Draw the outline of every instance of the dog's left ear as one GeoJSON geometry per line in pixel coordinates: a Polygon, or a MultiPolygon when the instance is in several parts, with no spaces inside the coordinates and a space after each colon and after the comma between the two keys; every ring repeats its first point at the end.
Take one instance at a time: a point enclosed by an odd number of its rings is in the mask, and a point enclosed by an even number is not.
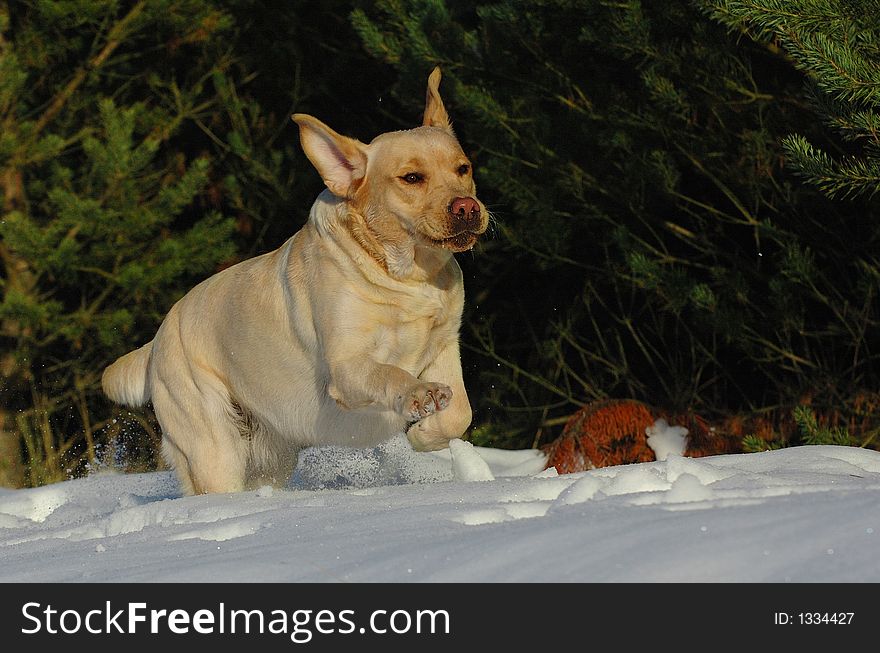
{"type": "Polygon", "coordinates": [[[423,120],[423,126],[427,126],[440,127],[452,133],[451,124],[447,113],[439,92],[439,86],[441,78],[441,72],[439,67],[435,67],[428,79],[426,98],[426,103],[423,120]]]}

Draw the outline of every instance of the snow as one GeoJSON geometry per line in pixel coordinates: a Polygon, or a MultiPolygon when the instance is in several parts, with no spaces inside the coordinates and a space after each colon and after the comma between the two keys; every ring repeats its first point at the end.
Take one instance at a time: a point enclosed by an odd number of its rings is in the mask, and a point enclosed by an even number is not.
{"type": "Polygon", "coordinates": [[[686,452],[688,429],[680,426],[670,426],[665,419],[660,418],[653,425],[646,428],[647,437],[646,441],[649,447],[653,450],[658,461],[665,461],[670,454],[681,456],[686,452]]]}
{"type": "Polygon", "coordinates": [[[495,478],[488,464],[479,454],[471,443],[458,439],[449,442],[449,450],[451,457],[453,480],[461,482],[476,481],[491,481],[495,478]]]}
{"type": "Polygon", "coordinates": [[[375,449],[322,448],[306,450],[287,489],[264,488],[239,494],[183,497],[171,472],[126,475],[107,470],[85,478],[34,489],[0,491],[0,581],[327,581],[841,581],[880,581],[880,453],[859,448],[812,446],[757,453],[689,459],[669,450],[664,461],[596,469],[566,476],[544,468],[541,452],[491,450],[458,441],[441,453],[414,453],[402,435],[375,449]]]}

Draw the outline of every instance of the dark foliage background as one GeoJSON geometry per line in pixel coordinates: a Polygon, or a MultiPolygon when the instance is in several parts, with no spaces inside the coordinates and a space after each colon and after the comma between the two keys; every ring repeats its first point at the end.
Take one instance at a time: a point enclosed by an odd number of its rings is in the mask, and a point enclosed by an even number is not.
{"type": "MultiPolygon", "coordinates": [[[[100,397],[99,374],[115,357],[148,340],[172,303],[202,278],[241,259],[275,248],[301,226],[321,183],[300,151],[290,113],[311,112],[341,132],[368,141],[382,131],[416,126],[422,109],[426,76],[435,64],[443,68],[442,92],[463,146],[474,160],[480,195],[495,214],[493,233],[470,255],[461,256],[468,297],[463,333],[465,374],[475,411],[474,442],[522,448],[547,443],[575,409],[599,398],[631,397],[672,410],[714,415],[783,413],[805,403],[821,415],[876,414],[878,328],[878,127],[880,36],[871,2],[687,2],[541,0],[486,2],[407,0],[305,2],[153,0],[139,2],[12,0],[0,3],[0,255],[0,485],[40,484],[83,473],[102,461],[136,469],[153,468],[157,427],[149,412],[120,411],[100,397]]],[[[859,434],[859,443],[874,442],[871,429],[859,434]]]]}

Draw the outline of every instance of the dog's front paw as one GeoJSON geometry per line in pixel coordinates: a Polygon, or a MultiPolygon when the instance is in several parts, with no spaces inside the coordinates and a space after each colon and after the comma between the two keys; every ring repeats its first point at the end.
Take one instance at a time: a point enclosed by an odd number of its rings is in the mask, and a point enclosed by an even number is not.
{"type": "Polygon", "coordinates": [[[396,396],[395,410],[410,421],[415,422],[435,413],[443,410],[449,406],[452,398],[452,389],[443,384],[432,382],[424,382],[413,387],[407,393],[396,396]]]}

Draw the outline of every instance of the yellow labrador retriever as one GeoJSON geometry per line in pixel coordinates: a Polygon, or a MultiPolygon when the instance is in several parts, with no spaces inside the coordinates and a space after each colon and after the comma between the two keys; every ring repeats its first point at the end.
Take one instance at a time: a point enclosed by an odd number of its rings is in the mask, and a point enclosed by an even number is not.
{"type": "Polygon", "coordinates": [[[470,249],[488,226],[488,212],[476,196],[471,166],[453,132],[439,92],[440,69],[429,76],[423,125],[414,129],[383,134],[368,144],[340,135],[312,116],[296,114],[302,147],[327,186],[312,206],[307,224],[276,251],[240,263],[204,280],[172,307],[151,342],[117,360],[105,370],[102,381],[105,393],[116,402],[136,406],[151,400],[163,432],[162,451],[187,493],[234,492],[268,483],[284,484],[292,473],[300,447],[319,444],[373,446],[405,428],[415,450],[438,450],[464,433],[471,420],[471,408],[463,385],[458,338],[463,305],[462,273],[452,254],[470,249]]]}

